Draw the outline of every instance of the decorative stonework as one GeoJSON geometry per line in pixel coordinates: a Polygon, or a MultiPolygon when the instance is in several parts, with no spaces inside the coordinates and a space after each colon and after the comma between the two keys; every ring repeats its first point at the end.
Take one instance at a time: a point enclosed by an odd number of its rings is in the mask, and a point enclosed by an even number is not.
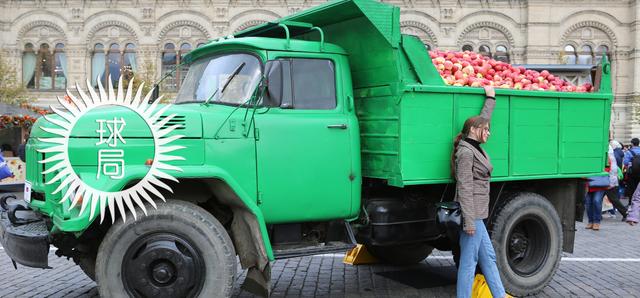
{"type": "Polygon", "coordinates": [[[505,41],[509,44],[505,45],[509,48],[513,48],[515,45],[515,40],[511,32],[505,27],[497,23],[488,21],[483,21],[471,25],[467,27],[462,31],[457,40],[457,44],[460,45],[464,42],[469,40],[464,40],[467,38],[473,38],[473,34],[477,32],[479,38],[484,38],[483,34],[489,34],[489,36],[485,39],[489,40],[495,38],[500,38],[500,34],[504,37],[504,41],[505,41]],[[493,33],[501,33],[495,35],[493,33]]]}
{"type": "Polygon", "coordinates": [[[195,35],[206,39],[210,39],[211,35],[205,27],[199,23],[189,20],[182,20],[173,22],[165,26],[160,32],[157,39],[159,43],[160,42],[165,39],[168,33],[176,29],[178,30],[179,37],[183,38],[187,38],[191,37],[192,33],[191,28],[196,29],[200,33],[195,35]]]}
{"type": "MultiPolygon", "coordinates": [[[[20,29],[18,33],[18,37],[20,38],[24,36],[30,31],[35,28],[40,27],[41,29],[46,29],[47,31],[44,35],[48,35],[50,30],[52,29],[59,34],[60,34],[66,37],[63,28],[52,22],[44,20],[37,20],[39,21],[34,21],[24,26],[20,29]]],[[[40,30],[40,35],[42,35],[42,30],[41,32],[40,30]]]]}
{"type": "Polygon", "coordinates": [[[436,36],[434,32],[426,25],[422,23],[415,21],[401,21],[401,31],[406,34],[414,35],[420,38],[424,42],[422,43],[428,44],[432,47],[438,47],[438,41],[436,36]]]}
{"type": "Polygon", "coordinates": [[[560,44],[565,44],[569,40],[573,40],[577,37],[576,33],[579,29],[583,29],[579,35],[580,39],[585,40],[598,39],[602,40],[607,38],[611,43],[613,51],[618,45],[618,41],[615,32],[605,25],[599,22],[595,21],[583,21],[573,25],[566,30],[562,36],[560,40],[560,44]],[[601,34],[598,34],[597,30],[601,32],[601,34]],[[591,33],[585,33],[589,31],[591,33]]]}
{"type": "Polygon", "coordinates": [[[267,23],[267,21],[261,20],[253,20],[246,22],[237,27],[233,32],[233,33],[241,31],[249,28],[255,26],[265,23],[267,23]]]}
{"type": "Polygon", "coordinates": [[[120,30],[124,29],[128,35],[132,35],[133,39],[138,40],[138,37],[134,29],[126,23],[119,21],[106,21],[96,25],[88,31],[86,40],[88,44],[95,38],[93,37],[100,34],[97,33],[105,33],[104,30],[107,29],[108,31],[107,33],[109,37],[117,37],[121,34],[120,30]]]}

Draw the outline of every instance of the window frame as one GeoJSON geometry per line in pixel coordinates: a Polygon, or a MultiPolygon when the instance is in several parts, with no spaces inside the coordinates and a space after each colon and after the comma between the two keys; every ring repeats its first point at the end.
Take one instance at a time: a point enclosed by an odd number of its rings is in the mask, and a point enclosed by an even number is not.
{"type": "MultiPolygon", "coordinates": [[[[173,54],[175,55],[175,64],[171,66],[166,65],[170,67],[175,68],[174,74],[172,76],[175,81],[175,89],[168,89],[164,83],[161,87],[162,91],[169,92],[178,92],[181,86],[182,80],[186,78],[186,74],[188,71],[188,65],[184,65],[180,66],[182,62],[184,56],[195,49],[192,43],[188,41],[184,41],[176,43],[172,41],[167,41],[163,44],[162,48],[160,62],[161,60],[161,77],[167,73],[164,69],[165,64],[163,64],[164,58],[165,53],[169,53],[173,50],[173,54]],[[165,47],[169,44],[173,44],[173,49],[167,49],[165,47]],[[185,44],[189,46],[189,50],[184,50],[183,47],[185,44]],[[186,70],[182,68],[186,66],[186,70]],[[184,72],[184,75],[181,73],[184,72]]],[[[207,43],[196,43],[204,45],[207,43]]]]}
{"type": "MultiPolygon", "coordinates": [[[[91,53],[91,63],[93,61],[95,54],[101,51],[105,56],[105,69],[101,75],[102,77],[100,81],[104,87],[108,87],[107,83],[111,74],[109,68],[109,55],[113,53],[118,53],[118,62],[120,75],[131,70],[126,69],[124,64],[125,60],[125,54],[132,53],[135,60],[137,58],[138,50],[138,45],[133,41],[126,40],[121,42],[117,41],[97,41],[93,42],[93,49],[91,53]],[[102,45],[102,49],[95,49],[98,44],[102,45]],[[112,48],[113,44],[118,46],[117,50],[112,48]],[[129,49],[127,45],[132,45],[134,49],[129,49]]],[[[117,78],[112,78],[112,85],[115,89],[119,82],[119,77],[117,78]]],[[[90,72],[93,77],[93,68],[90,72]]],[[[97,87],[98,80],[95,87],[97,87]]]]}
{"type": "MultiPolygon", "coordinates": [[[[26,42],[23,47],[21,59],[24,59],[25,53],[35,53],[36,61],[34,72],[32,79],[34,82],[33,87],[28,87],[28,81],[26,84],[22,81],[23,86],[29,91],[60,91],[66,89],[68,82],[68,77],[65,81],[65,85],[61,87],[57,87],[55,83],[56,75],[55,69],[57,63],[56,54],[66,54],[64,47],[66,46],[64,42],[60,41],[51,42],[40,42],[38,47],[35,46],[33,42],[26,42]],[[51,79],[51,84],[50,88],[40,88],[40,81],[42,78],[42,68],[44,65],[48,66],[51,79]],[[62,49],[55,47],[60,44],[62,45],[62,49]],[[43,50],[44,45],[46,45],[46,54],[43,50]],[[26,48],[30,43],[31,49],[26,48]],[[43,60],[50,59],[43,64],[43,60]],[[46,57],[42,56],[46,55],[46,57]]],[[[23,61],[21,67],[24,67],[23,61]]]]}
{"type": "MultiPolygon", "coordinates": [[[[337,111],[341,107],[339,99],[340,98],[338,84],[338,72],[337,64],[335,60],[329,57],[320,57],[298,56],[278,56],[275,60],[284,61],[288,61],[290,71],[289,72],[290,89],[291,103],[291,107],[283,107],[283,102],[281,102],[279,106],[273,107],[282,110],[309,111],[337,111]],[[333,73],[334,101],[335,105],[331,108],[327,109],[319,108],[296,108],[295,90],[295,86],[293,78],[293,59],[304,60],[322,60],[329,61],[333,68],[333,73]]],[[[287,80],[283,75],[283,81],[287,80]]]]}

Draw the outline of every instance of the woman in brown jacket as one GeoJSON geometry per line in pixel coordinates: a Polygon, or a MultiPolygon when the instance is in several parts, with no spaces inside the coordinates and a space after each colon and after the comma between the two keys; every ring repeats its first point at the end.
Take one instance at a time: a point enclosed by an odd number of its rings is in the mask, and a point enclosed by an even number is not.
{"type": "Polygon", "coordinates": [[[463,218],[463,233],[460,233],[460,258],[457,283],[457,297],[469,298],[471,295],[476,265],[479,264],[489,286],[493,297],[508,297],[503,287],[497,267],[495,252],[483,221],[488,217],[490,182],[491,173],[493,169],[488,155],[479,145],[487,141],[490,135],[490,126],[491,115],[495,106],[495,92],[492,86],[485,87],[486,98],[481,114],[466,120],[462,129],[454,141],[454,168],[456,183],[456,201],[460,202],[463,218]]]}

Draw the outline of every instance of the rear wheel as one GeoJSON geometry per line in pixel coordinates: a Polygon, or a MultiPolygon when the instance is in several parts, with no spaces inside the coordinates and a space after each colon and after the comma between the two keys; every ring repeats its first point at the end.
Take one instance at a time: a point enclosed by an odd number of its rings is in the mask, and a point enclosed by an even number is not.
{"type": "Polygon", "coordinates": [[[100,296],[131,297],[226,297],[230,296],[236,271],[235,252],[231,241],[224,227],[210,214],[203,209],[191,203],[179,201],[169,201],[158,205],[158,209],[149,210],[148,215],[134,221],[130,220],[124,223],[120,220],[110,228],[99,248],[96,265],[96,277],[100,296]]]}
{"type": "Polygon", "coordinates": [[[560,218],[552,204],[545,198],[537,194],[529,193],[521,193],[506,203],[500,210],[494,221],[491,237],[495,248],[498,267],[505,287],[509,293],[518,296],[523,296],[539,292],[550,282],[558,267],[562,252],[563,235],[560,218]]]}
{"type": "Polygon", "coordinates": [[[387,246],[383,246],[367,245],[367,248],[370,253],[377,258],[387,263],[398,265],[406,265],[415,264],[422,261],[429,256],[434,248],[426,244],[420,243],[414,244],[407,244],[387,246]]]}

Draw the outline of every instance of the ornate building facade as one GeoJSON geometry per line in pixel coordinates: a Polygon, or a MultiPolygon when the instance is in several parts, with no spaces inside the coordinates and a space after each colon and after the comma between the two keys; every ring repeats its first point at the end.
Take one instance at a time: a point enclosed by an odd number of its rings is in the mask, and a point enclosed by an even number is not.
{"type": "MultiPolygon", "coordinates": [[[[320,4],[326,0],[0,0],[0,48],[6,61],[12,64],[21,80],[41,105],[48,105],[69,86],[89,80],[94,85],[100,80],[107,84],[107,77],[130,76],[145,72],[157,78],[175,68],[184,54],[213,38],[225,35],[320,4]]],[[[384,0],[401,7],[401,31],[420,37],[428,48],[473,50],[510,63],[525,64],[596,64],[603,54],[612,59],[615,100],[612,118],[616,138],[628,144],[629,137],[640,135],[640,107],[635,99],[640,93],[640,3],[633,0],[384,0]]],[[[178,87],[186,69],[179,67],[161,84],[164,92],[174,92],[178,87]]]]}

